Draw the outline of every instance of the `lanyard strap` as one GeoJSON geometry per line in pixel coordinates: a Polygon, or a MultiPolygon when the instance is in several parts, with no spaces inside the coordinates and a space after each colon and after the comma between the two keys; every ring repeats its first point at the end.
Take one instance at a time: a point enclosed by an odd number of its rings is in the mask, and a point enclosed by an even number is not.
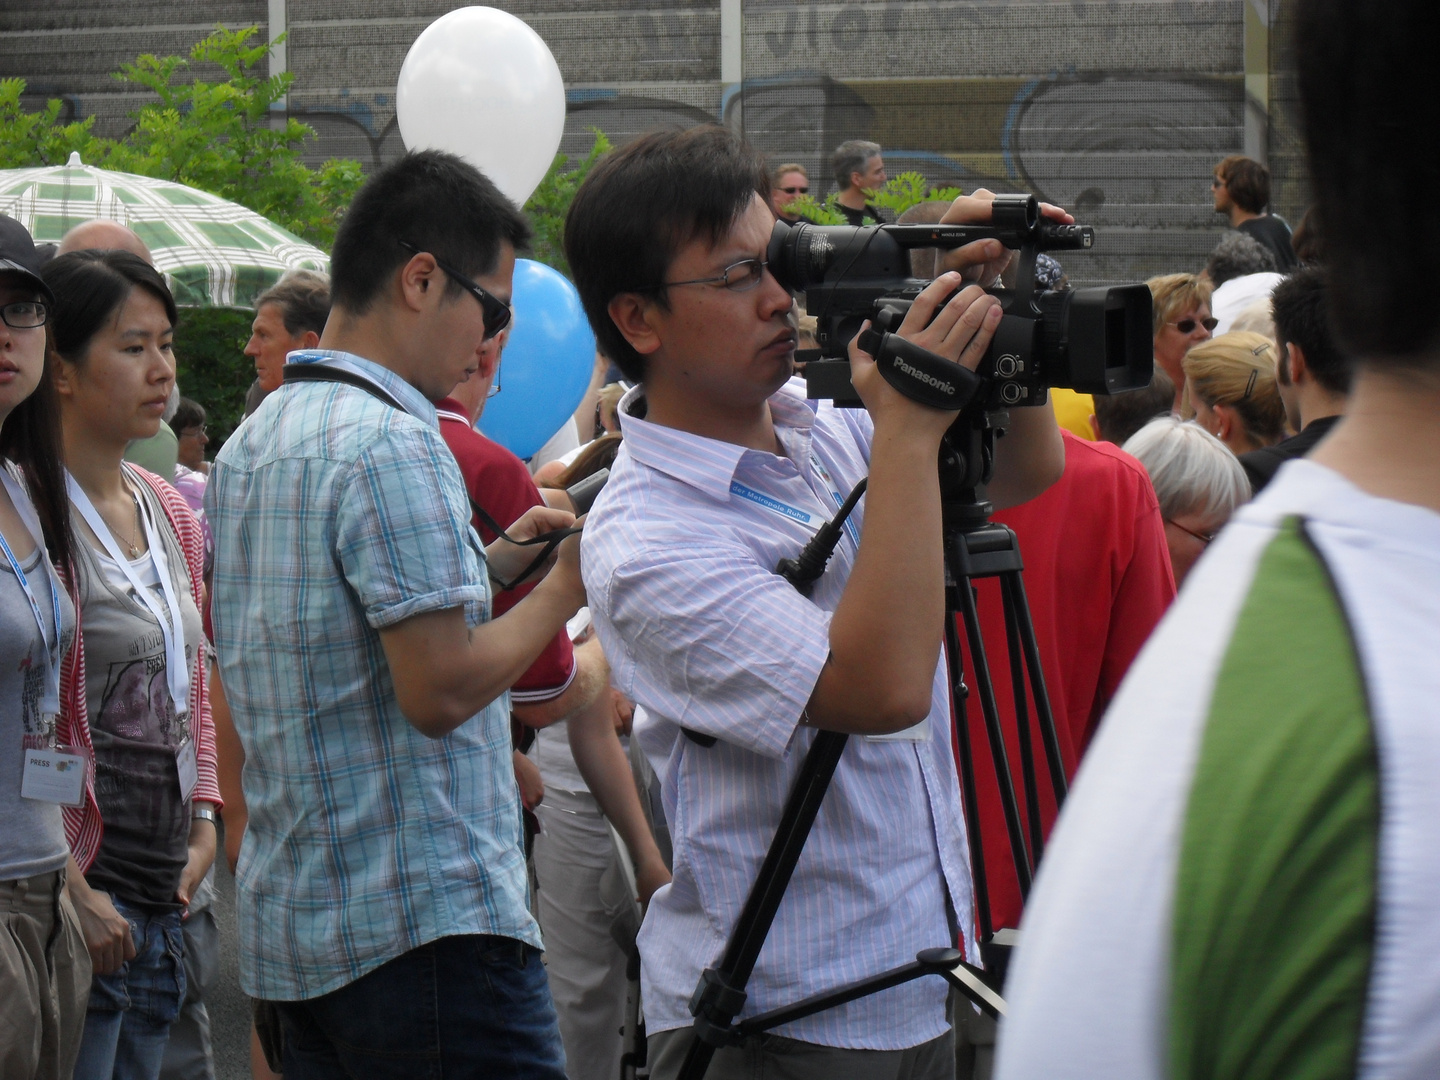
{"type": "Polygon", "coordinates": [[[53,618],[54,642],[49,640],[37,598],[18,560],[4,537],[0,534],[0,548],[14,573],[31,609],[44,648],[46,665],[41,713],[45,719],[58,715],[60,710],[59,693],[61,658],[61,612],[59,598],[60,584],[45,554],[43,534],[36,512],[26,490],[5,467],[0,466],[0,477],[19,516],[34,540],[42,558],[42,564],[49,579],[53,618]]]}
{"type": "MultiPolygon", "coordinates": [[[[731,494],[751,502],[778,515],[817,531],[826,521],[820,516],[749,487],[733,479],[730,485],[731,494]]],[[[829,491],[838,508],[842,507],[845,499],[839,492],[819,458],[812,451],[811,462],[829,491]]],[[[847,518],[844,524],[845,530],[858,550],[859,534],[851,519],[847,518]]]]}
{"type": "Polygon", "coordinates": [[[130,562],[119,550],[109,526],[100,515],[84,491],[67,470],[66,479],[70,499],[105,548],[107,554],[119,567],[140,601],[151,613],[159,625],[165,645],[168,687],[177,716],[186,717],[189,711],[190,674],[185,658],[182,613],[169,571],[162,540],[144,499],[138,499],[141,520],[147,539],[149,554],[161,584],[164,600],[163,608],[150,589],[141,582],[130,562]]]}
{"type": "MultiPolygon", "coordinates": [[[[814,467],[829,491],[838,510],[844,507],[845,497],[841,495],[836,484],[831,478],[830,474],[817,455],[812,450],[811,459],[814,467]]],[[[850,537],[857,551],[860,540],[858,530],[854,523],[853,514],[846,517],[843,526],[844,530],[850,537]]]]}

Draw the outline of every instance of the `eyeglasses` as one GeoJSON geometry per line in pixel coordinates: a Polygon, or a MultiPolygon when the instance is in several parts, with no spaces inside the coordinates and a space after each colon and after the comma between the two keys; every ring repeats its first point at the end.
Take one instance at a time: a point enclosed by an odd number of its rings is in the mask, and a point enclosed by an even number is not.
{"type": "Polygon", "coordinates": [[[682,281],[661,283],[661,288],[687,285],[716,284],[731,291],[741,292],[750,290],[759,284],[768,265],[768,260],[753,258],[728,265],[719,276],[682,281]]]}
{"type": "Polygon", "coordinates": [[[1166,518],[1165,522],[1171,525],[1207,546],[1214,540],[1216,533],[1212,532],[1205,533],[1197,532],[1177,523],[1175,520],[1166,518]]]}
{"type": "MultiPolygon", "coordinates": [[[[430,251],[431,257],[444,273],[474,296],[482,306],[485,339],[493,337],[510,324],[512,314],[511,307],[488,292],[430,251]]],[[[401,246],[414,254],[421,254],[421,249],[403,239],[398,241],[401,246]]]]}
{"type": "Polygon", "coordinates": [[[177,438],[197,438],[208,437],[208,432],[205,425],[186,427],[177,433],[177,438]]]}
{"type": "Polygon", "coordinates": [[[41,327],[46,323],[48,316],[47,304],[37,301],[22,301],[8,304],[0,308],[0,318],[7,326],[17,329],[28,329],[41,327]]]}
{"type": "Polygon", "coordinates": [[[1207,317],[1202,319],[1188,318],[1177,321],[1171,321],[1166,324],[1174,326],[1181,334],[1188,334],[1194,331],[1198,322],[1208,331],[1213,331],[1219,323],[1215,317],[1207,317]]]}
{"type": "Polygon", "coordinates": [[[792,195],[797,194],[807,194],[809,190],[808,186],[797,186],[793,187],[780,187],[776,189],[792,195]]]}

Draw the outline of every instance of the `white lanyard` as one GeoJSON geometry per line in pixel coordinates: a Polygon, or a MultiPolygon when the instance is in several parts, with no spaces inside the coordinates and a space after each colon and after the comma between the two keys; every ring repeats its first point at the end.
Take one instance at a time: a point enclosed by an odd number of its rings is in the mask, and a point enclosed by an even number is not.
{"type": "Polygon", "coordinates": [[[145,499],[138,500],[150,555],[162,587],[167,612],[159,603],[151,590],[142,583],[130,563],[119,550],[109,527],[80,486],[67,470],[66,477],[69,497],[105,548],[108,555],[120,568],[136,595],[158,622],[164,640],[168,687],[177,716],[181,718],[188,716],[189,707],[190,675],[185,656],[182,612],[169,572],[162,539],[149,513],[145,499]]]}
{"type": "MultiPolygon", "coordinates": [[[[731,494],[740,497],[789,520],[794,521],[816,531],[825,523],[824,519],[815,514],[758,491],[732,479],[730,486],[731,494]]],[[[826,469],[812,452],[810,461],[829,489],[838,509],[845,500],[837,490],[826,469]]],[[[847,517],[844,529],[858,549],[859,535],[851,519],[847,517]]]]}
{"type": "Polygon", "coordinates": [[[61,611],[59,599],[60,583],[45,555],[43,533],[36,512],[26,490],[5,467],[0,466],[0,477],[19,516],[34,540],[41,555],[44,571],[49,577],[53,616],[54,642],[49,640],[38,601],[18,560],[1,534],[0,546],[28,602],[46,652],[46,665],[41,712],[42,719],[48,731],[60,710],[59,691],[61,672],[61,611]]]}

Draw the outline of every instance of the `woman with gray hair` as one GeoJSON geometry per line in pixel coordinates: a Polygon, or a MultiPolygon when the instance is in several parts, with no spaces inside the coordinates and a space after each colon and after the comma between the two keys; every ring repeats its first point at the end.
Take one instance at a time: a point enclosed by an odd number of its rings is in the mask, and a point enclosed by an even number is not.
{"type": "Polygon", "coordinates": [[[1233,512],[1251,497],[1250,484],[1237,458],[1220,440],[1193,421],[1182,421],[1172,415],[1154,419],[1124,443],[1123,449],[1143,463],[1155,489],[1164,523],[1166,539],[1177,587],[1233,512]]]}

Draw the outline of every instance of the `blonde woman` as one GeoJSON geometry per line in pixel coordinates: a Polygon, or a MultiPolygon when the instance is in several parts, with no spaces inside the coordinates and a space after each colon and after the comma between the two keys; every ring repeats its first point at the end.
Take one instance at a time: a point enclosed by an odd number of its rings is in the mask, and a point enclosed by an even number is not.
{"type": "Polygon", "coordinates": [[[1285,411],[1277,386],[1275,345],[1272,339],[1256,333],[1240,331],[1228,333],[1196,346],[1186,356],[1182,365],[1186,380],[1187,415],[1192,415],[1199,424],[1222,441],[1236,456],[1277,443],[1285,435],[1285,411]]]}
{"type": "Polygon", "coordinates": [[[1174,411],[1180,411],[1183,403],[1184,377],[1182,362],[1189,350],[1210,338],[1216,323],[1210,309],[1211,285],[1198,275],[1179,273],[1151,278],[1147,283],[1152,295],[1153,319],[1153,346],[1155,363],[1170,377],[1176,388],[1174,411]]]}

